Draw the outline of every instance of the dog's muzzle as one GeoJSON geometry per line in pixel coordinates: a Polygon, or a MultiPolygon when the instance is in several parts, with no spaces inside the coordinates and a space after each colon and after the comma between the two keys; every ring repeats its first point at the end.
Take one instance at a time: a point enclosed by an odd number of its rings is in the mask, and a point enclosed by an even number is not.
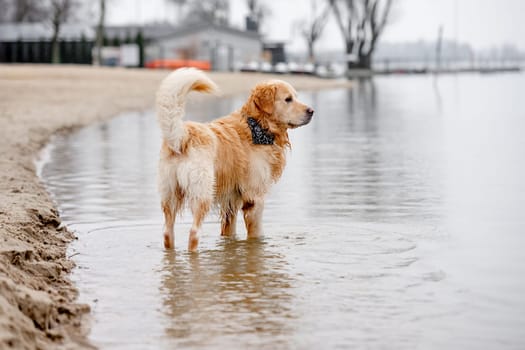
{"type": "Polygon", "coordinates": [[[311,120],[313,116],[314,112],[315,111],[311,108],[307,108],[305,116],[302,122],[299,126],[302,126],[308,124],[311,120]]]}
{"type": "Polygon", "coordinates": [[[289,123],[288,126],[291,128],[295,128],[306,125],[307,124],[311,121],[312,117],[313,117],[314,111],[312,108],[308,108],[305,112],[305,115],[302,119],[300,123],[296,124],[289,123]]]}

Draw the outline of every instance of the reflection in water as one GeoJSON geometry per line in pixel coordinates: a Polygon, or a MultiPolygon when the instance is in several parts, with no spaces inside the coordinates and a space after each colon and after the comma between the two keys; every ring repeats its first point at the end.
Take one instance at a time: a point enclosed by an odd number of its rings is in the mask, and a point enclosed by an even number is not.
{"type": "Polygon", "coordinates": [[[163,310],[170,321],[166,329],[169,338],[174,340],[174,344],[183,346],[219,344],[226,347],[233,346],[247,347],[251,345],[264,344],[267,338],[274,347],[287,340],[294,316],[290,308],[292,281],[286,271],[286,262],[283,256],[266,250],[264,241],[256,240],[238,241],[234,239],[220,241],[216,248],[195,254],[182,254],[171,251],[165,252],[161,274],[161,295],[163,303],[163,310]]]}
{"type": "MultiPolygon", "coordinates": [[[[175,223],[175,252],[165,252],[160,241],[162,219],[156,192],[156,169],[160,137],[153,113],[132,114],[56,139],[51,161],[43,170],[43,178],[59,204],[62,217],[80,238],[72,247],[78,267],[72,277],[80,288],[80,300],[93,306],[92,340],[103,349],[240,348],[452,348],[523,348],[525,256],[522,251],[525,197],[525,159],[523,75],[476,76],[440,76],[438,95],[433,77],[388,77],[357,81],[353,89],[301,93],[301,99],[315,108],[316,116],[308,126],[290,132],[292,148],[283,177],[268,196],[265,208],[265,239],[247,241],[241,228],[238,239],[222,240],[217,217],[210,216],[204,225],[199,254],[188,254],[184,249],[190,224],[187,212],[175,223]]],[[[239,107],[244,97],[190,105],[190,119],[204,121],[239,107]]]]}
{"type": "Polygon", "coordinates": [[[274,191],[282,202],[288,199],[276,192],[292,193],[299,191],[302,198],[307,190],[312,191],[308,208],[308,217],[350,217],[360,221],[397,221],[425,217],[427,224],[440,220],[441,205],[439,169],[442,165],[441,159],[433,155],[431,159],[425,159],[427,152],[434,152],[432,148],[441,147],[439,135],[433,127],[434,120],[411,120],[407,124],[399,120],[401,110],[388,91],[379,94],[373,80],[357,81],[354,89],[333,91],[329,94],[320,94],[316,97],[320,110],[320,120],[310,129],[302,131],[304,137],[299,140],[292,139],[293,148],[292,157],[305,148],[312,154],[300,155],[301,165],[293,169],[300,171],[306,169],[311,173],[291,174],[294,180],[305,176],[311,180],[309,186],[296,186],[293,190],[289,190],[291,183],[278,184],[279,191],[274,191]],[[341,105],[349,111],[341,118],[341,105]]]}
{"type": "Polygon", "coordinates": [[[442,99],[439,84],[438,79],[439,75],[437,74],[433,76],[433,86],[435,97],[436,105],[436,109],[439,115],[440,114],[442,113],[442,99]]]}

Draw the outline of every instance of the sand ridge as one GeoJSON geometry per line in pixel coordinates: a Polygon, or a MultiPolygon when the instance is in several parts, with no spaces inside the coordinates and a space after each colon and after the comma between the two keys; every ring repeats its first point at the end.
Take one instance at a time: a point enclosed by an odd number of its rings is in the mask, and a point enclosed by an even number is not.
{"type": "MultiPolygon", "coordinates": [[[[89,306],[77,303],[76,298],[78,293],[68,276],[75,263],[65,255],[68,243],[76,237],[62,225],[55,205],[36,174],[35,161],[39,151],[56,132],[67,132],[94,122],[107,119],[125,111],[146,109],[153,106],[155,93],[160,81],[170,72],[131,69],[78,66],[0,65],[0,326],[0,348],[33,349],[90,349],[94,347],[87,341],[89,306]]],[[[305,76],[276,76],[254,73],[210,73],[211,77],[220,86],[223,95],[245,93],[258,82],[274,78],[287,80],[299,90],[350,86],[347,81],[326,80],[305,76]]]]}

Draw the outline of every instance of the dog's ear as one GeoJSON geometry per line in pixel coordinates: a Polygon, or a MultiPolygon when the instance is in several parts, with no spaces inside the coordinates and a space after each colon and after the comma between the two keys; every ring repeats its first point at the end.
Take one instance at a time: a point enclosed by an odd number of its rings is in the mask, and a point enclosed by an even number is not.
{"type": "Polygon", "coordinates": [[[252,93],[252,98],[256,108],[268,114],[272,114],[274,109],[275,97],[277,88],[275,85],[265,84],[260,84],[255,87],[252,93]]]}

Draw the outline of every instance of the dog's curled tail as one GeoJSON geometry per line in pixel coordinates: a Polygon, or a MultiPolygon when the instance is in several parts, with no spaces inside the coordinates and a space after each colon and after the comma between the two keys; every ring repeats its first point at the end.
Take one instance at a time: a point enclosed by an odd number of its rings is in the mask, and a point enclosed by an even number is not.
{"type": "Polygon", "coordinates": [[[196,91],[206,93],[214,93],[218,92],[218,86],[200,70],[193,68],[181,68],[169,74],[161,83],[157,93],[156,100],[157,117],[163,137],[173,151],[180,153],[182,144],[186,137],[186,131],[182,121],[185,111],[185,104],[188,93],[192,91],[196,91]]]}

